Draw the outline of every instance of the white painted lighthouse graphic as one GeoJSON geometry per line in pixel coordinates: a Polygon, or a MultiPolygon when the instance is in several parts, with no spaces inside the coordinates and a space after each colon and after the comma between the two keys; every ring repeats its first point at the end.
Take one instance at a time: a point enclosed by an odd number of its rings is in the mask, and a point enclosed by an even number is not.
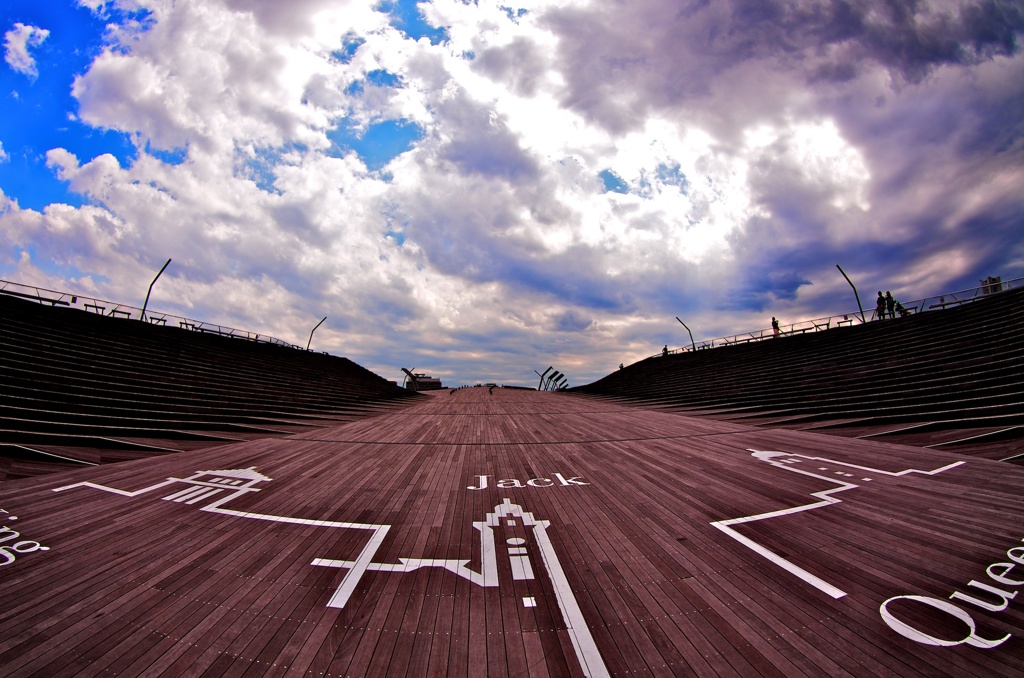
{"type": "MultiPolygon", "coordinates": [[[[326,605],[332,608],[344,608],[363,577],[371,572],[401,574],[427,567],[442,568],[481,587],[511,587],[514,582],[529,582],[538,580],[538,572],[545,573],[557,600],[557,604],[584,676],[605,676],[609,675],[553,546],[548,535],[549,521],[537,519],[532,513],[506,498],[480,521],[474,521],[471,526],[480,534],[480,571],[470,569],[471,559],[429,559],[402,556],[397,563],[372,562],[392,526],[319,520],[255,513],[224,508],[224,504],[247,493],[262,491],[256,485],[273,480],[251,468],[199,471],[186,478],[171,478],[140,490],[128,491],[88,482],[54,488],[55,493],[85,487],[133,498],[174,484],[173,491],[161,498],[166,501],[196,506],[199,510],[239,518],[318,527],[366,530],[372,534],[354,560],[314,559],[311,566],[342,568],[346,572],[326,605]],[[507,557],[512,581],[501,581],[498,564],[499,557],[507,557]],[[535,563],[529,555],[530,541],[541,558],[535,563]]],[[[523,607],[535,607],[541,588],[535,588],[534,595],[521,597],[523,607]]]]}

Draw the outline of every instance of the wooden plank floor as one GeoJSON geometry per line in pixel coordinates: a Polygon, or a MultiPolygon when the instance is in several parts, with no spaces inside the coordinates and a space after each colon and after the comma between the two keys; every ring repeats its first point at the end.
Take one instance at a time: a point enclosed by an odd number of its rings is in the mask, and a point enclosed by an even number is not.
{"type": "Polygon", "coordinates": [[[330,428],[3,483],[0,499],[0,674],[5,676],[124,675],[281,676],[881,675],[1024,676],[1024,468],[945,451],[647,411],[567,394],[475,388],[435,394],[415,406],[330,428]]]}

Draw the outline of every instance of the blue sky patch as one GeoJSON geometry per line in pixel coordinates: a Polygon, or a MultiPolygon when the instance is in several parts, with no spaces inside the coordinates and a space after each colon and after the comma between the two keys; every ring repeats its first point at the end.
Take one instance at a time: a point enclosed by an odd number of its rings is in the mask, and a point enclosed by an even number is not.
{"type": "Polygon", "coordinates": [[[401,78],[397,75],[382,69],[377,69],[367,73],[366,77],[366,81],[375,86],[382,87],[399,87],[401,84],[401,78]]]}
{"type": "Polygon", "coordinates": [[[343,38],[343,44],[342,48],[331,53],[334,58],[341,63],[346,64],[350,63],[359,47],[367,41],[365,39],[349,31],[343,38]]]}
{"type": "Polygon", "coordinates": [[[145,148],[146,153],[158,159],[165,164],[172,165],[180,165],[187,159],[188,153],[188,148],[178,148],[170,150],[163,150],[154,148],[147,142],[145,148]]]}
{"type": "Polygon", "coordinates": [[[432,26],[425,21],[418,8],[416,0],[386,0],[378,6],[378,10],[390,16],[390,25],[412,39],[417,40],[426,37],[432,45],[438,45],[448,40],[447,30],[443,27],[439,28],[432,26]]]}
{"type": "MultiPolygon", "coordinates": [[[[0,277],[6,277],[16,269],[16,262],[20,261],[22,253],[27,253],[34,266],[49,275],[73,279],[80,279],[90,275],[95,283],[103,284],[111,282],[109,278],[100,274],[84,272],[72,265],[60,265],[45,257],[38,256],[34,245],[31,244],[25,247],[16,246],[12,248],[13,255],[11,259],[12,265],[8,268],[0,268],[0,277]]],[[[56,291],[64,291],[58,287],[56,291]]]]}
{"type": "Polygon", "coordinates": [[[598,174],[604,184],[605,192],[613,192],[621,194],[629,194],[629,187],[623,179],[610,169],[605,169],[598,174]]]}
{"type": "Polygon", "coordinates": [[[351,96],[362,94],[364,92],[367,83],[372,86],[383,88],[400,88],[402,85],[401,77],[382,69],[377,69],[367,73],[365,79],[354,81],[345,89],[345,93],[351,96]]]}
{"type": "Polygon", "coordinates": [[[289,144],[281,148],[257,148],[255,157],[246,159],[242,165],[239,175],[254,182],[259,189],[268,193],[281,194],[274,184],[276,177],[275,167],[279,165],[283,154],[296,150],[301,152],[306,150],[305,146],[293,144],[289,144]]]}
{"type": "Polygon", "coordinates": [[[84,198],[67,192],[67,184],[58,180],[54,171],[46,166],[46,152],[56,148],[64,148],[76,156],[82,165],[105,153],[113,155],[124,168],[137,156],[130,135],[118,131],[97,129],[78,121],[78,102],[70,95],[74,77],[85,72],[104,46],[103,37],[107,23],[121,23],[131,20],[146,23],[149,17],[145,12],[128,14],[109,8],[103,17],[97,17],[74,2],[4,3],[0,13],[0,22],[5,30],[17,23],[35,26],[50,31],[45,40],[31,50],[38,74],[35,79],[0,62],[0,143],[8,159],[0,163],[0,187],[23,208],[41,210],[50,203],[63,203],[78,207],[85,203],[84,198]]]}
{"type": "Polygon", "coordinates": [[[658,165],[656,169],[658,178],[665,184],[679,187],[681,193],[688,194],[689,181],[683,172],[679,163],[667,164],[663,163],[658,165]]]}
{"type": "Polygon", "coordinates": [[[333,141],[338,151],[337,155],[343,155],[349,150],[354,150],[371,171],[378,171],[397,156],[411,149],[415,143],[425,135],[421,126],[404,119],[385,121],[372,125],[361,134],[350,128],[340,127],[328,133],[328,137],[333,141]]]}
{"type": "Polygon", "coordinates": [[[519,23],[519,19],[528,14],[529,14],[529,10],[522,8],[514,9],[508,6],[500,6],[499,8],[503,10],[512,22],[518,25],[519,23]]]}

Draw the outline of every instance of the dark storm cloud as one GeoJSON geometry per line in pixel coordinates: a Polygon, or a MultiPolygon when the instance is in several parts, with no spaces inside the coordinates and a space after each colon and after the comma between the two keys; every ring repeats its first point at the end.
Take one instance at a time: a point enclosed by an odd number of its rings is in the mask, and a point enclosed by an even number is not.
{"type": "Polygon", "coordinates": [[[563,332],[581,332],[592,326],[593,320],[584,316],[573,310],[568,310],[554,319],[554,325],[556,330],[563,332]]]}
{"type": "Polygon", "coordinates": [[[546,58],[534,43],[522,37],[517,37],[510,44],[481,50],[471,64],[473,69],[479,71],[493,80],[504,83],[510,90],[521,96],[531,97],[536,91],[539,79],[543,76],[546,65],[546,58]]]}
{"type": "Polygon", "coordinates": [[[635,289],[619,280],[600,275],[604,258],[601,252],[585,248],[571,248],[563,254],[536,260],[508,259],[503,261],[499,273],[503,282],[511,288],[538,294],[583,308],[616,313],[627,313],[637,310],[632,295],[635,289]]]}
{"type": "Polygon", "coordinates": [[[862,28],[852,38],[863,47],[863,56],[880,62],[912,82],[920,81],[935,66],[947,64],[968,65],[995,57],[1015,54],[1020,47],[1018,40],[1024,28],[1024,11],[1019,3],[1005,0],[985,0],[962,4],[956,14],[934,13],[925,10],[926,4],[919,2],[886,2],[877,7],[879,20],[867,19],[866,12],[861,15],[862,28]]]}
{"type": "Polygon", "coordinates": [[[984,241],[986,246],[983,251],[979,252],[977,269],[957,279],[957,287],[962,288],[974,287],[976,279],[983,275],[1003,275],[1005,279],[1009,279],[1007,261],[1016,262],[1019,276],[1024,259],[1024,239],[1020,236],[1024,231],[1024,214],[1021,210],[1021,204],[1004,206],[1000,211],[990,211],[967,222],[964,227],[975,229],[985,234],[984,241]]]}
{"type": "Polygon", "coordinates": [[[762,312],[770,311],[773,306],[783,301],[791,301],[796,299],[797,291],[802,287],[812,283],[800,274],[792,271],[784,272],[760,269],[748,271],[741,283],[723,303],[722,308],[726,310],[737,310],[762,312]]]}
{"type": "Polygon", "coordinates": [[[1000,91],[994,92],[995,96],[980,96],[975,101],[962,103],[962,118],[968,118],[972,124],[958,139],[958,148],[963,155],[990,154],[1008,158],[1024,149],[1024,82],[1008,82],[1000,91]]]}
{"type": "Polygon", "coordinates": [[[417,224],[413,232],[431,265],[444,273],[475,283],[501,282],[514,296],[523,293],[585,308],[617,313],[627,313],[636,310],[632,297],[633,286],[598,274],[604,269],[607,253],[589,248],[575,247],[556,255],[545,255],[528,242],[510,237],[494,228],[492,222],[487,228],[469,223],[448,223],[441,232],[426,224],[417,224]]]}
{"type": "Polygon", "coordinates": [[[1024,26],[1024,6],[1013,0],[976,0],[964,2],[953,12],[934,11],[928,3],[902,0],[784,2],[780,0],[733,0],[729,2],[693,2],[681,4],[645,0],[629,3],[602,3],[584,10],[573,8],[554,10],[545,16],[546,23],[559,37],[559,54],[568,87],[562,102],[615,133],[632,129],[648,111],[699,101],[712,95],[715,78],[744,64],[765,60],[774,61],[773,72],[789,72],[801,82],[848,82],[872,64],[879,64],[903,82],[918,82],[940,65],[969,65],[1019,52],[1024,26]]]}
{"type": "Polygon", "coordinates": [[[487,177],[500,177],[510,180],[522,180],[534,177],[538,170],[535,162],[522,152],[515,137],[502,130],[482,128],[476,133],[453,140],[440,150],[440,157],[454,164],[464,173],[481,175],[487,177]]]}
{"type": "Polygon", "coordinates": [[[438,150],[439,157],[453,164],[461,173],[486,177],[501,178],[511,182],[527,182],[536,178],[539,172],[536,161],[520,147],[518,138],[508,130],[503,120],[485,107],[471,100],[463,93],[439,106],[439,114],[446,122],[441,132],[447,139],[438,150]]]}

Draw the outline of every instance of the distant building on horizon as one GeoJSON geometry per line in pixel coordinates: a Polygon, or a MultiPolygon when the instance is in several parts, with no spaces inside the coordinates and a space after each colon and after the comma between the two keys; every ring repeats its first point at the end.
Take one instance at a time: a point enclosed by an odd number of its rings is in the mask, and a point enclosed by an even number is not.
{"type": "Polygon", "coordinates": [[[407,380],[406,384],[406,388],[410,390],[420,391],[435,390],[442,390],[444,387],[440,379],[421,373],[415,373],[415,380],[407,380]]]}

